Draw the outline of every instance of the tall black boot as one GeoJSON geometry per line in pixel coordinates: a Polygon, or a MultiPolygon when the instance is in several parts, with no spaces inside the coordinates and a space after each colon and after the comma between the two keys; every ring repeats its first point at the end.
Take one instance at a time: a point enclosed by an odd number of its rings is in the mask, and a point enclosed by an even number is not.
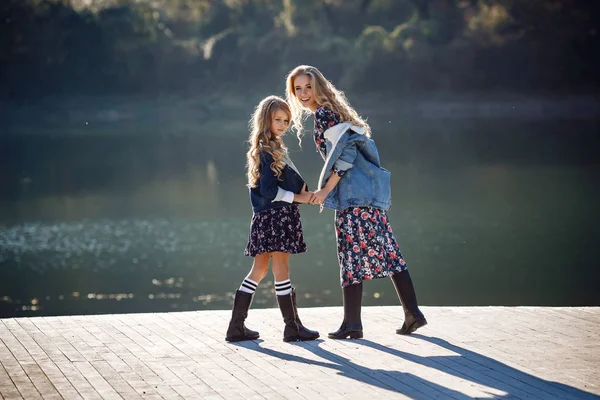
{"type": "Polygon", "coordinates": [[[254,340],[259,338],[259,332],[248,329],[244,323],[254,295],[238,290],[237,289],[235,297],[232,315],[226,335],[226,341],[231,342],[250,340],[254,340]]]}
{"type": "Polygon", "coordinates": [[[312,337],[307,340],[313,340],[319,338],[319,332],[314,330],[309,329],[304,326],[303,325],[300,319],[297,306],[296,293],[295,288],[293,288],[291,294],[294,311],[296,318],[296,322],[301,333],[301,336],[312,337]]]}
{"type": "Polygon", "coordinates": [[[295,288],[291,293],[283,296],[278,295],[276,296],[285,324],[283,342],[316,340],[320,335],[317,331],[309,330],[303,326],[298,316],[295,295],[295,288]]]}
{"type": "Polygon", "coordinates": [[[427,325],[427,321],[421,311],[419,310],[416,296],[413,284],[410,276],[408,270],[396,273],[391,277],[397,293],[404,310],[405,318],[402,327],[396,330],[397,334],[407,335],[412,333],[421,327],[427,325]]]}
{"type": "Polygon", "coordinates": [[[329,333],[328,337],[332,339],[345,339],[349,337],[351,339],[358,339],[363,337],[363,331],[361,319],[362,287],[362,282],[358,284],[353,284],[344,288],[343,289],[344,319],[340,327],[337,331],[329,333]]]}

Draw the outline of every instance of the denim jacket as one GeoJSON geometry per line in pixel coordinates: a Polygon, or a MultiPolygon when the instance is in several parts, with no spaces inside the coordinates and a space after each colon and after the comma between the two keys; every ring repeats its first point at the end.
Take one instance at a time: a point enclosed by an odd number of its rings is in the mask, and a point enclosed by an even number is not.
{"type": "Polygon", "coordinates": [[[318,187],[323,188],[331,174],[334,166],[340,170],[346,171],[336,186],[329,194],[325,200],[323,206],[331,209],[342,210],[354,206],[368,206],[388,210],[391,206],[391,173],[381,166],[379,155],[374,141],[364,134],[364,128],[354,126],[349,123],[340,123],[328,129],[324,133],[327,149],[327,157],[319,179],[318,187]]]}
{"type": "Polygon", "coordinates": [[[284,158],[286,164],[282,170],[281,176],[278,178],[270,167],[274,160],[272,155],[263,151],[260,154],[260,177],[256,187],[250,188],[249,193],[254,214],[255,213],[271,209],[290,205],[291,204],[280,200],[283,196],[285,190],[290,191],[296,194],[300,193],[305,182],[289,158],[284,158]]]}

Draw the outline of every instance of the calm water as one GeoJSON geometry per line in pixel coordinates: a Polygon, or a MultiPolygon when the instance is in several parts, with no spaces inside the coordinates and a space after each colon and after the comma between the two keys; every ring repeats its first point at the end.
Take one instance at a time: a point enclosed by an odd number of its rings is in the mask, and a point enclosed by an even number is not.
{"type": "MultiPolygon", "coordinates": [[[[245,123],[239,122],[239,131],[220,135],[207,133],[193,137],[165,138],[148,131],[136,137],[103,136],[61,137],[38,136],[0,137],[0,316],[135,312],[231,308],[231,295],[250,268],[251,259],[243,256],[251,214],[244,178],[245,123]]],[[[599,282],[600,167],[597,123],[584,121],[514,122],[488,120],[472,121],[439,121],[403,124],[371,121],[385,167],[392,171],[393,201],[390,219],[415,282],[421,304],[427,305],[600,305],[599,282]]],[[[309,252],[291,258],[292,280],[302,297],[301,306],[340,305],[341,301],[331,211],[319,212],[314,206],[302,206],[302,216],[309,252]]],[[[293,159],[310,184],[316,182],[321,162],[309,137],[304,140],[302,152],[292,137],[288,137],[293,159]]],[[[390,281],[381,279],[365,285],[365,305],[399,304],[390,281]]],[[[275,307],[272,275],[260,285],[254,307],[275,307]]]]}

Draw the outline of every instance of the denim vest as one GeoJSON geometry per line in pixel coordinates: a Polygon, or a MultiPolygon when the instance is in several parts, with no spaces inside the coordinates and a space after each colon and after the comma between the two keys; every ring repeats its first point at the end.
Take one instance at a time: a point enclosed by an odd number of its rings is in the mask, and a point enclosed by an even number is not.
{"type": "Polygon", "coordinates": [[[340,211],[352,206],[367,206],[387,210],[391,207],[391,173],[381,166],[379,155],[374,141],[364,134],[364,128],[353,126],[349,123],[340,123],[328,129],[325,133],[327,157],[319,179],[318,187],[323,188],[331,174],[334,166],[346,171],[336,186],[329,194],[322,206],[340,211]]]}
{"type": "MultiPolygon", "coordinates": [[[[280,189],[290,191],[296,194],[300,193],[305,182],[289,158],[285,157],[286,166],[282,169],[281,177],[276,177],[270,166],[274,161],[272,155],[266,152],[260,152],[260,176],[257,187],[248,189],[253,210],[254,214],[255,213],[271,209],[290,205],[291,204],[283,201],[274,201],[278,195],[280,189]]],[[[299,204],[295,202],[292,204],[299,204]]]]}

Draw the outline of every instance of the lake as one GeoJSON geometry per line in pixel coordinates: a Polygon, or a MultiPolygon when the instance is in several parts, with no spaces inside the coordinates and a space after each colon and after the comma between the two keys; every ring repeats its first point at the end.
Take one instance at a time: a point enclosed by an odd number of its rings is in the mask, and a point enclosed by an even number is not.
{"type": "MultiPolygon", "coordinates": [[[[252,213],[244,178],[246,121],[229,122],[224,133],[215,128],[186,135],[157,134],[151,127],[137,134],[118,135],[118,127],[105,129],[110,133],[0,135],[0,317],[46,315],[144,312],[231,308],[232,295],[251,267],[251,259],[243,255],[252,213]]],[[[414,280],[421,305],[599,305],[600,168],[598,123],[591,119],[421,119],[389,114],[370,119],[384,166],[392,172],[392,205],[390,220],[414,280]]],[[[301,307],[342,305],[331,210],[320,213],[315,206],[306,205],[301,208],[308,253],[291,257],[291,278],[298,291],[301,307]]],[[[296,165],[314,189],[322,163],[308,134],[300,147],[292,134],[285,137],[296,165]]],[[[382,279],[365,284],[364,305],[394,305],[399,303],[390,280],[382,279]]],[[[252,307],[276,307],[271,274],[260,285],[252,307]]]]}

